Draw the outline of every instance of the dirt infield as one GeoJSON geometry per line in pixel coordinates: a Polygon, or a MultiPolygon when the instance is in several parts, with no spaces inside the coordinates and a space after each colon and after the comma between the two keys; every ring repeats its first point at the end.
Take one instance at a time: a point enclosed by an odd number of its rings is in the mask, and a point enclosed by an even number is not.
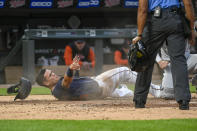
{"type": "Polygon", "coordinates": [[[192,99],[190,105],[190,111],[182,111],[178,109],[178,104],[174,100],[170,100],[156,99],[151,96],[149,96],[146,107],[148,108],[143,109],[135,109],[131,98],[117,99],[108,98],[104,100],[79,101],[57,101],[53,96],[49,95],[33,95],[29,96],[26,100],[20,101],[20,100],[13,102],[14,96],[0,96],[0,119],[55,119],[78,120],[91,120],[95,119],[104,120],[141,120],[160,119],[183,118],[197,118],[197,95],[192,93],[192,99]]]}

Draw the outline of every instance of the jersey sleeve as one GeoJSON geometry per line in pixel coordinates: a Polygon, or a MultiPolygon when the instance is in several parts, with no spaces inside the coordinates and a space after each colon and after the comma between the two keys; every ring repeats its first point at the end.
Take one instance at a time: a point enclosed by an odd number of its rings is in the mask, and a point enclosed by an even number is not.
{"type": "Polygon", "coordinates": [[[72,48],[70,46],[66,46],[65,49],[64,56],[65,64],[68,65],[72,64],[73,60],[72,62],[72,48]]]}
{"type": "Polygon", "coordinates": [[[157,53],[156,60],[157,63],[161,61],[162,61],[162,59],[159,54],[160,53],[157,53]]]}

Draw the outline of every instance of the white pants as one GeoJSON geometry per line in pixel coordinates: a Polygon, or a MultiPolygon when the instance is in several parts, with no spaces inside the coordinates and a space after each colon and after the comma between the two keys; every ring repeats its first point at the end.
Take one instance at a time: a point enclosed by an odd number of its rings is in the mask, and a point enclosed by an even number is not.
{"type": "MultiPolygon", "coordinates": [[[[164,70],[162,82],[162,90],[152,90],[152,92],[155,92],[153,93],[157,95],[154,97],[162,98],[174,98],[174,91],[173,82],[170,64],[164,69],[164,70]]],[[[190,54],[189,59],[188,57],[187,62],[188,70],[189,74],[192,74],[197,73],[197,54],[190,54]]]]}
{"type": "MultiPolygon", "coordinates": [[[[127,67],[118,67],[120,68],[116,68],[105,72],[101,74],[94,78],[93,79],[97,81],[99,85],[100,88],[102,88],[102,97],[106,97],[111,96],[112,93],[119,84],[127,83],[130,84],[135,84],[137,76],[137,73],[132,71],[127,67]]],[[[155,88],[160,88],[156,85],[151,84],[151,86],[155,88]]]]}

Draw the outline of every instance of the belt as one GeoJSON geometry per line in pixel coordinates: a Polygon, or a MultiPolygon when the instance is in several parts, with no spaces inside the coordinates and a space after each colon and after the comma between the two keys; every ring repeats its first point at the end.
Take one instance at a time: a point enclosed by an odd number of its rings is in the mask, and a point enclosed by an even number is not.
{"type": "MultiPolygon", "coordinates": [[[[161,12],[166,12],[179,14],[181,11],[181,9],[177,7],[170,7],[168,8],[163,8],[162,7],[161,12]]],[[[149,12],[152,14],[154,14],[154,11],[149,12]]]]}

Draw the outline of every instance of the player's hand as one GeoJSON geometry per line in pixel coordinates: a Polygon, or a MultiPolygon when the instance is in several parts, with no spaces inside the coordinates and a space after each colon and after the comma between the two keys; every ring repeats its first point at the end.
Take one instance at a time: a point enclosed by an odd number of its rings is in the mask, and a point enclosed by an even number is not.
{"type": "Polygon", "coordinates": [[[136,36],[136,37],[132,39],[132,44],[136,44],[138,41],[142,39],[142,37],[138,36],[136,36]]]}
{"type": "Polygon", "coordinates": [[[79,59],[78,55],[76,55],[73,60],[73,63],[68,67],[72,70],[80,70],[80,66],[79,63],[80,57],[79,59]]]}
{"type": "Polygon", "coordinates": [[[168,66],[169,62],[170,61],[166,61],[162,60],[158,62],[159,65],[161,69],[164,69],[168,66]]]}
{"type": "Polygon", "coordinates": [[[80,65],[78,64],[73,63],[68,67],[72,70],[80,70],[80,65]]]}
{"type": "Polygon", "coordinates": [[[78,55],[77,55],[73,58],[73,62],[77,62],[75,63],[79,62],[80,59],[78,55]]]}

